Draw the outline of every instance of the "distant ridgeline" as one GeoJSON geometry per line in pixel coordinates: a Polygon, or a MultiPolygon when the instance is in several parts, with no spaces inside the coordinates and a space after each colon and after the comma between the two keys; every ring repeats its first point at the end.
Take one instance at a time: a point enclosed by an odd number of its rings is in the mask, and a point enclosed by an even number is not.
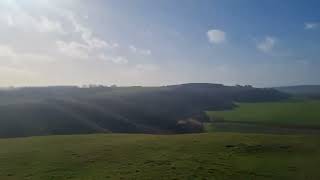
{"type": "Polygon", "coordinates": [[[296,86],[278,87],[273,88],[275,89],[282,92],[290,94],[297,96],[302,96],[307,97],[320,99],[320,85],[299,85],[301,86],[296,86]]]}
{"type": "Polygon", "coordinates": [[[251,102],[276,101],[287,99],[290,95],[273,89],[266,89],[254,88],[250,86],[227,86],[216,84],[195,83],[193,84],[187,84],[157,87],[98,87],[82,88],[70,86],[16,88],[0,90],[0,137],[11,137],[56,134],[75,134],[108,132],[121,133],[181,133],[198,132],[202,131],[202,122],[207,120],[203,112],[205,110],[216,110],[229,109],[235,107],[234,102],[251,102]]]}

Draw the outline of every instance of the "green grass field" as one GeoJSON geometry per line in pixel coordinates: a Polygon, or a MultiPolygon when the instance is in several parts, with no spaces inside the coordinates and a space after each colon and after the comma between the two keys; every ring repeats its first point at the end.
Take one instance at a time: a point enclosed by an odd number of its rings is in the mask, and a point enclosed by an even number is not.
{"type": "Polygon", "coordinates": [[[320,101],[314,100],[302,100],[298,101],[277,102],[265,103],[238,103],[239,107],[232,110],[224,111],[208,111],[207,113],[213,121],[215,118],[222,119],[225,121],[240,122],[247,122],[269,124],[281,125],[308,126],[320,126],[320,101]]]}
{"type": "Polygon", "coordinates": [[[202,134],[174,135],[138,135],[110,134],[63,136],[32,137],[28,138],[0,139],[0,180],[18,180],[27,179],[38,180],[55,179],[59,180],[66,179],[88,180],[105,179],[246,179],[320,179],[320,172],[317,167],[320,162],[320,145],[319,136],[285,136],[249,134],[216,133],[202,134]]]}

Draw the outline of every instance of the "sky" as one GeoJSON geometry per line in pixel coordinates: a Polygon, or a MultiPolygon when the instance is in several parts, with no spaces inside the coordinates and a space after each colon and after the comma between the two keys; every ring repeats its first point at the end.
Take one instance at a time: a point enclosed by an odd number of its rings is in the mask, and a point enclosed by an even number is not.
{"type": "Polygon", "coordinates": [[[33,86],[94,84],[128,86],[135,85],[154,86],[195,82],[218,83],[229,85],[239,84],[244,85],[249,84],[258,87],[265,87],[310,84],[320,84],[320,1],[316,0],[303,1],[299,0],[270,0],[266,1],[256,0],[166,0],[157,1],[151,0],[14,0],[0,0],[0,86],[33,86]]]}

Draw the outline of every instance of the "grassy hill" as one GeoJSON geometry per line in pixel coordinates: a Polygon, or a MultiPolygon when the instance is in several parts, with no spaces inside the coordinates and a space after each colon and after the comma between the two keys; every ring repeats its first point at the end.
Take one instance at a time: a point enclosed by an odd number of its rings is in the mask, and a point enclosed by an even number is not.
{"type": "Polygon", "coordinates": [[[308,99],[293,99],[285,101],[277,102],[253,103],[238,103],[236,108],[230,110],[216,111],[207,111],[206,113],[210,118],[210,122],[205,123],[205,131],[210,132],[240,132],[282,134],[320,134],[320,101],[307,98],[308,99]]]}
{"type": "Polygon", "coordinates": [[[0,90],[0,137],[10,137],[59,134],[76,134],[112,132],[121,133],[177,133],[202,132],[202,126],[189,120],[203,121],[203,110],[214,110],[229,109],[235,106],[233,101],[246,102],[276,101],[288,98],[288,95],[272,89],[261,89],[248,86],[226,86],[218,84],[194,83],[196,84],[187,84],[157,87],[99,87],[82,88],[70,86],[46,87],[35,87],[17,88],[5,90],[0,90]]]}
{"type": "Polygon", "coordinates": [[[273,135],[251,134],[213,133],[209,134],[167,135],[141,135],[111,134],[56,136],[22,138],[6,139],[0,139],[0,180],[21,180],[25,179],[40,180],[53,180],[74,179],[79,180],[96,179],[245,179],[291,179],[320,179],[320,174],[318,167],[320,160],[320,145],[319,136],[279,136],[273,135]]]}
{"type": "Polygon", "coordinates": [[[301,85],[297,86],[291,86],[277,87],[273,88],[275,89],[282,92],[291,94],[297,96],[301,96],[315,98],[320,99],[320,85],[301,85]]]}
{"type": "Polygon", "coordinates": [[[231,110],[221,111],[210,111],[206,113],[214,120],[232,122],[241,122],[250,123],[267,124],[278,125],[297,126],[301,126],[320,127],[320,100],[298,100],[296,101],[275,102],[263,103],[239,103],[237,108],[231,110]]]}

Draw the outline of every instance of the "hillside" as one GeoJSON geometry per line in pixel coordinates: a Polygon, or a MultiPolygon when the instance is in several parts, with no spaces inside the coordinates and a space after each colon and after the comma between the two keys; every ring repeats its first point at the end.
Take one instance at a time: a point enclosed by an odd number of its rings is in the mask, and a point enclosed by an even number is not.
{"type": "Polygon", "coordinates": [[[318,167],[320,160],[320,145],[319,136],[275,136],[277,135],[212,133],[208,134],[168,135],[130,135],[120,134],[98,135],[56,136],[6,139],[0,139],[0,180],[21,180],[25,179],[40,180],[62,180],[67,179],[71,180],[102,179],[240,179],[277,179],[281,180],[290,179],[320,179],[320,174],[318,167]]]}
{"type": "Polygon", "coordinates": [[[224,111],[213,111],[207,112],[212,119],[218,119],[224,121],[235,122],[254,123],[280,125],[293,126],[297,127],[299,126],[320,127],[320,111],[319,113],[320,105],[320,100],[305,100],[303,101],[292,101],[280,102],[258,103],[239,103],[237,108],[232,110],[224,111]]]}
{"type": "Polygon", "coordinates": [[[206,120],[203,110],[216,110],[229,109],[235,106],[233,102],[247,102],[278,101],[288,98],[288,95],[272,89],[260,89],[249,86],[227,86],[216,84],[187,84],[157,87],[101,87],[81,88],[70,86],[44,87],[35,87],[19,88],[0,91],[0,137],[9,137],[58,134],[72,134],[95,133],[109,132],[126,133],[177,133],[198,132],[202,131],[201,123],[196,123],[206,120]]]}
{"type": "Polygon", "coordinates": [[[234,132],[254,132],[263,133],[290,134],[294,133],[295,134],[309,134],[320,133],[320,100],[304,99],[290,99],[290,100],[278,102],[269,102],[247,103],[237,103],[237,107],[231,110],[217,111],[208,111],[206,112],[210,118],[210,122],[206,123],[206,131],[213,131],[217,132],[221,131],[234,132]]]}
{"type": "Polygon", "coordinates": [[[317,97],[319,98],[320,96],[320,85],[302,85],[298,86],[293,86],[277,87],[273,88],[276,89],[282,92],[291,94],[295,95],[317,97]]]}

